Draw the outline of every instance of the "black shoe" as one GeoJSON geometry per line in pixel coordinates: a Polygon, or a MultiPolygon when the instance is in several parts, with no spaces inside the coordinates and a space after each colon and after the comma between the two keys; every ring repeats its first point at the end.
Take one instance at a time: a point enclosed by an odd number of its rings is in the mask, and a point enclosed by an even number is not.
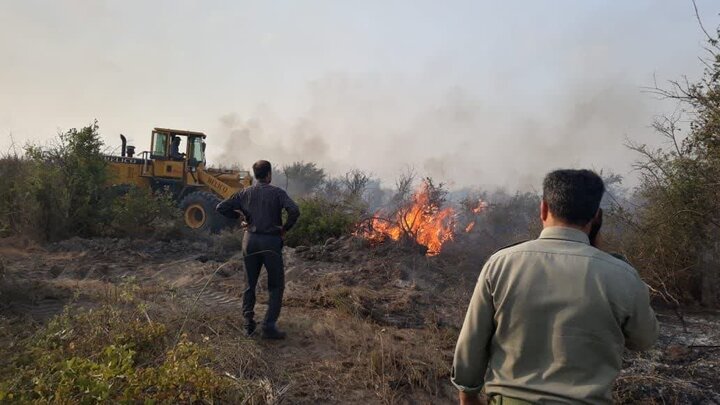
{"type": "Polygon", "coordinates": [[[253,335],[256,330],[257,324],[253,321],[248,321],[250,322],[246,322],[244,326],[246,335],[247,336],[249,337],[253,335]]]}
{"type": "Polygon", "coordinates": [[[286,338],[286,333],[279,330],[275,327],[270,327],[272,328],[263,328],[262,333],[262,339],[277,340],[281,340],[286,338]]]}

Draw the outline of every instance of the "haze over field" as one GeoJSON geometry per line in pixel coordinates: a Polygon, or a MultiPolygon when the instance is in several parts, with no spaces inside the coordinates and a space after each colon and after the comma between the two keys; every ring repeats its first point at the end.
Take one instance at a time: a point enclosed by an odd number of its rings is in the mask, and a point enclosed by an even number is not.
{"type": "MultiPolygon", "coordinates": [[[[390,182],[406,165],[457,186],[483,184],[525,188],[536,186],[546,170],[561,166],[607,167],[627,176],[634,155],[623,147],[625,137],[659,143],[649,128],[653,116],[673,108],[643,93],[641,88],[686,74],[697,78],[703,69],[695,55],[701,54],[704,39],[690,1],[654,0],[624,2],[568,1],[543,2],[471,2],[350,2],[34,1],[0,2],[0,150],[7,150],[13,138],[17,144],[47,141],[60,129],[81,126],[97,118],[108,145],[119,145],[118,133],[124,133],[140,151],[149,148],[149,132],[154,125],[208,132],[208,153],[210,162],[247,165],[260,157],[285,164],[297,160],[314,161],[336,173],[358,166],[390,182]]],[[[697,0],[707,28],[720,24],[713,0],[697,0]]]]}

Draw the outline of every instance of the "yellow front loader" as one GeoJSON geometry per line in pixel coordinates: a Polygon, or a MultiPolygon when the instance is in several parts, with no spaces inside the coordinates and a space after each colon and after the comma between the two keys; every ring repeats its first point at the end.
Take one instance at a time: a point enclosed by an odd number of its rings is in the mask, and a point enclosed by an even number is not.
{"type": "Polygon", "coordinates": [[[252,184],[250,172],[208,168],[205,160],[206,134],[199,132],[159,128],[155,128],[152,132],[150,150],[136,154],[134,146],[127,145],[126,138],[122,135],[121,156],[105,156],[110,171],[110,186],[123,187],[133,186],[154,190],[169,190],[177,200],[182,211],[185,224],[192,229],[207,232],[216,232],[227,226],[232,225],[231,221],[216,212],[215,207],[221,200],[229,197],[235,192],[252,184]]]}

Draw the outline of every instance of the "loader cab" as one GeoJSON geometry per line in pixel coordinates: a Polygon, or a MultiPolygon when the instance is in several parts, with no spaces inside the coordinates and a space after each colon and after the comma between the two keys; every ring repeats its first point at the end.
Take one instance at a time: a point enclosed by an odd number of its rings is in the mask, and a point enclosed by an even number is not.
{"type": "Polygon", "coordinates": [[[206,135],[202,133],[198,132],[174,130],[155,128],[152,134],[151,155],[152,159],[179,159],[193,161],[197,163],[204,162],[205,139],[206,135]]]}
{"type": "Polygon", "coordinates": [[[150,155],[154,163],[154,175],[169,178],[183,178],[187,169],[192,171],[205,162],[205,155],[204,157],[206,135],[200,132],[167,129],[163,128],[155,128],[152,133],[150,155]]]}

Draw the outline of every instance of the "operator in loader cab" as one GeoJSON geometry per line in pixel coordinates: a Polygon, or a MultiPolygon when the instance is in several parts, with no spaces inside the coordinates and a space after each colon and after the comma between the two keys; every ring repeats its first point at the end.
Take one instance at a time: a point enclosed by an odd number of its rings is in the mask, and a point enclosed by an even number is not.
{"type": "Polygon", "coordinates": [[[180,137],[176,136],[173,136],[171,140],[170,149],[170,155],[169,153],[170,158],[177,160],[181,160],[184,158],[184,154],[180,152],[180,145],[181,141],[180,137]]]}
{"type": "Polygon", "coordinates": [[[272,169],[270,162],[261,159],[253,165],[254,176],[257,181],[254,185],[239,191],[217,206],[217,211],[227,217],[236,219],[240,217],[238,210],[244,216],[247,226],[243,240],[243,250],[244,262],[247,278],[247,287],[243,295],[243,314],[245,321],[245,329],[248,337],[256,331],[256,323],[254,319],[254,309],[256,301],[256,287],[262,266],[266,268],[268,281],[269,303],[262,327],[262,337],[268,339],[283,339],[287,335],[275,326],[280,313],[284,288],[284,265],[282,253],[285,233],[291,229],[299,217],[299,208],[283,189],[271,185],[272,169]],[[287,211],[287,220],[282,224],[282,210],[287,211]]]}
{"type": "Polygon", "coordinates": [[[603,180],[590,170],[557,170],[548,174],[544,180],[540,214],[544,229],[538,239],[502,249],[491,256],[480,273],[457,343],[452,372],[452,382],[460,391],[460,402],[464,404],[480,404],[478,395],[483,388],[493,404],[567,403],[612,404],[612,385],[621,368],[623,349],[646,350],[654,344],[658,335],[658,323],[650,305],[648,288],[631,265],[593,246],[601,221],[600,201],[604,193],[603,180]]]}

